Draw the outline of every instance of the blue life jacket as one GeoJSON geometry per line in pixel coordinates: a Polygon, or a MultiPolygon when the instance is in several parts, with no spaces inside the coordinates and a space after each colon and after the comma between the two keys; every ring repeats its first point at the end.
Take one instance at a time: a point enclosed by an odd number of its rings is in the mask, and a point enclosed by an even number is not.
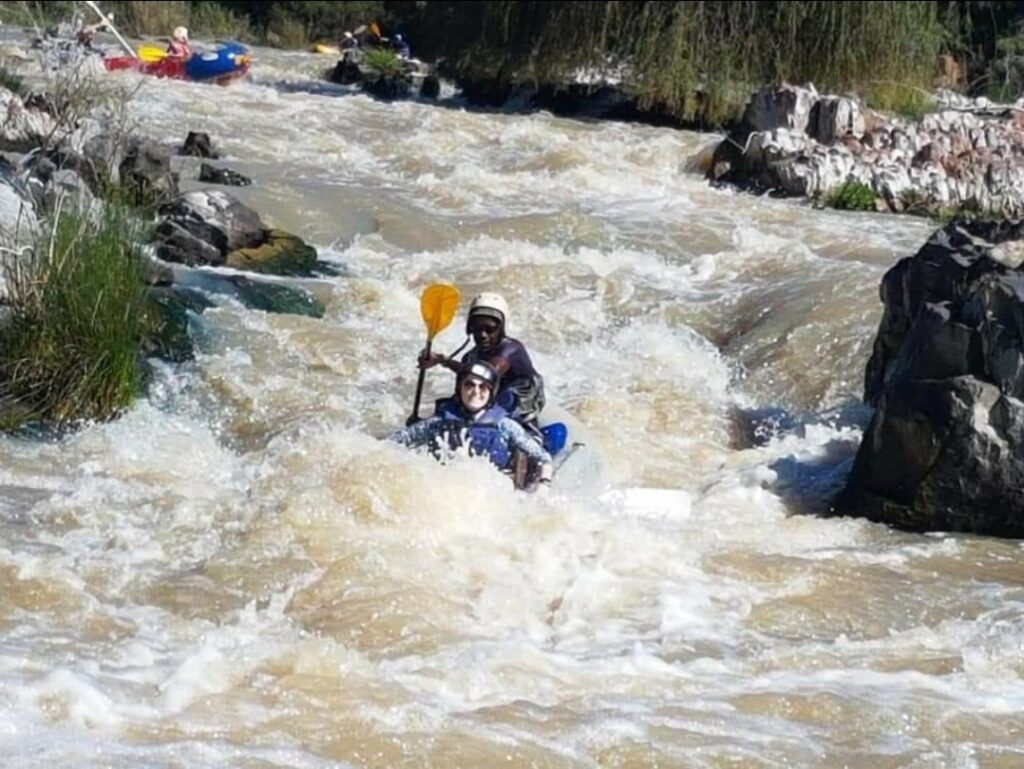
{"type": "Polygon", "coordinates": [[[503,440],[498,428],[498,423],[508,415],[504,409],[496,405],[490,407],[476,420],[469,419],[459,403],[453,399],[438,401],[436,414],[444,420],[442,431],[453,451],[459,448],[468,440],[470,456],[486,455],[493,465],[503,470],[511,464],[512,452],[506,440],[503,440]]]}

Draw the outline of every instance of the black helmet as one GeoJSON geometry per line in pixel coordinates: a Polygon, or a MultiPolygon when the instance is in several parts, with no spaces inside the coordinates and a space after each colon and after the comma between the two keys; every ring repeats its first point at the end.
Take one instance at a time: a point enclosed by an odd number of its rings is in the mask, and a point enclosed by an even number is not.
{"type": "Polygon", "coordinates": [[[500,374],[491,364],[485,361],[466,362],[457,374],[456,385],[456,395],[459,395],[464,379],[471,377],[482,380],[490,386],[490,396],[487,403],[487,408],[492,405],[497,396],[500,382],[500,374]]]}

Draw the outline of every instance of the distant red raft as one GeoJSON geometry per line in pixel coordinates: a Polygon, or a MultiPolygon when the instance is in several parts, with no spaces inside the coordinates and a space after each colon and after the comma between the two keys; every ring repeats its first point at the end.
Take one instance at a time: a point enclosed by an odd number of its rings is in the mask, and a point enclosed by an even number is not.
{"type": "Polygon", "coordinates": [[[145,62],[140,59],[127,56],[104,58],[104,65],[108,71],[129,69],[158,77],[224,84],[245,76],[251,68],[251,58],[243,45],[233,43],[220,45],[213,51],[196,54],[186,62],[168,57],[157,61],[145,62]]]}

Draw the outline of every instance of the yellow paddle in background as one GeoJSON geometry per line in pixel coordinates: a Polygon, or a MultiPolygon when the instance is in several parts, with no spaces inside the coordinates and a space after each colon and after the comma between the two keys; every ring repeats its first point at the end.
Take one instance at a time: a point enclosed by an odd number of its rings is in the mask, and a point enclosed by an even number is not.
{"type": "Polygon", "coordinates": [[[167,57],[167,52],[160,46],[149,43],[142,43],[138,49],[138,57],[145,63],[155,63],[167,57]]]}
{"type": "MultiPolygon", "coordinates": [[[[421,314],[427,329],[427,340],[423,357],[430,355],[433,338],[450,324],[457,310],[461,298],[458,289],[448,284],[432,284],[425,289],[421,297],[421,314]]],[[[421,367],[416,391],[413,411],[405,424],[409,425],[419,421],[419,409],[426,370],[421,367]]]]}

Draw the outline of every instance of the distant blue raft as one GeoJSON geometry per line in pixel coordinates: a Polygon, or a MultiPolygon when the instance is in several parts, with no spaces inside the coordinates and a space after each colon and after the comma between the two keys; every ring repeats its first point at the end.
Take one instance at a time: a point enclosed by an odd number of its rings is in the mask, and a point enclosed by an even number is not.
{"type": "Polygon", "coordinates": [[[222,43],[213,51],[195,53],[184,65],[184,74],[187,79],[197,81],[214,81],[222,83],[241,77],[248,73],[251,66],[251,57],[246,47],[238,43],[222,43]]]}

